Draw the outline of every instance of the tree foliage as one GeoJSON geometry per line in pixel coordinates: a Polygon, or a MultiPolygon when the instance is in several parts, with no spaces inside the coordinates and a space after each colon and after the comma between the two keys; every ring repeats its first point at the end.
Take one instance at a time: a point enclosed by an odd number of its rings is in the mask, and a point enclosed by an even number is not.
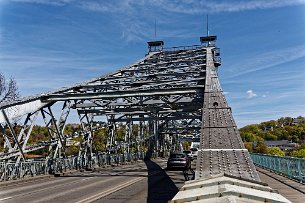
{"type": "Polygon", "coordinates": [[[245,145],[245,147],[249,152],[253,152],[253,143],[251,142],[247,142],[243,144],[245,145]]]}
{"type": "Polygon", "coordinates": [[[300,116],[298,117],[299,123],[292,126],[293,122],[293,118],[289,117],[283,117],[277,120],[272,120],[258,124],[254,124],[246,126],[240,129],[240,134],[244,142],[252,142],[257,140],[261,141],[268,140],[290,140],[294,142],[298,143],[304,140],[305,140],[305,118],[300,116]]]}
{"type": "Polygon", "coordinates": [[[297,149],[299,150],[295,150],[290,153],[290,156],[300,158],[305,158],[305,149],[297,149]]]}
{"type": "Polygon", "coordinates": [[[273,155],[281,156],[285,156],[285,154],[280,148],[276,147],[272,147],[268,149],[268,154],[273,155]]]}
{"type": "Polygon", "coordinates": [[[269,149],[268,148],[264,143],[263,141],[258,141],[256,145],[256,152],[259,153],[268,154],[269,149]]]}
{"type": "MultiPolygon", "coordinates": [[[[106,151],[107,140],[109,142],[109,137],[112,133],[112,128],[103,126],[105,127],[98,127],[94,130],[93,135],[93,151],[96,152],[106,151]]],[[[27,144],[35,144],[40,142],[49,141],[50,137],[47,127],[35,125],[33,128],[27,144]]],[[[120,143],[124,141],[129,141],[126,133],[127,128],[125,124],[119,123],[116,127],[114,133],[114,142],[112,146],[118,148],[118,152],[123,152],[123,149],[119,148],[121,147],[120,143]]],[[[81,126],[78,124],[66,124],[64,131],[64,136],[69,138],[73,137],[73,140],[80,143],[82,139],[81,134],[81,126]]],[[[132,128],[130,139],[130,143],[135,143],[130,147],[131,151],[137,151],[138,147],[143,150],[145,147],[138,143],[134,142],[139,134],[139,130],[140,128],[138,124],[134,124],[132,128]]],[[[80,147],[75,145],[72,146],[68,146],[64,149],[66,149],[66,155],[76,155],[80,147]]],[[[3,137],[0,131],[0,152],[4,151],[3,144],[3,137]]],[[[14,129],[18,135],[21,130],[21,126],[17,124],[14,129]]],[[[32,153],[41,155],[46,153],[45,148],[44,150],[39,150],[32,153]]],[[[148,129],[145,124],[143,127],[144,138],[148,133],[148,129]]],[[[10,134],[9,128],[6,128],[5,131],[6,134],[10,134]]]]}

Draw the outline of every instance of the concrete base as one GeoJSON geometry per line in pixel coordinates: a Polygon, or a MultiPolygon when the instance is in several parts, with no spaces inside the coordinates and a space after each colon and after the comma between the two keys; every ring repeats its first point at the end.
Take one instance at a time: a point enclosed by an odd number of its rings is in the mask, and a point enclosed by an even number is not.
{"type": "Polygon", "coordinates": [[[253,203],[262,202],[287,203],[291,202],[281,195],[275,190],[263,184],[253,182],[249,182],[245,180],[241,180],[233,177],[229,177],[224,174],[220,174],[213,177],[200,179],[186,182],[185,184],[172,200],[171,202],[174,203],[192,202],[193,203],[215,203],[219,202],[224,203],[243,203],[248,202],[253,203]]]}

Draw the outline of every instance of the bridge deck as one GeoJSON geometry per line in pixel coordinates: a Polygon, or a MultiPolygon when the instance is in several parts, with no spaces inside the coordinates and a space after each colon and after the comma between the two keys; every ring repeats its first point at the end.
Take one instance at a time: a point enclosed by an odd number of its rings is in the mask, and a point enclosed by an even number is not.
{"type": "MultiPolygon", "coordinates": [[[[86,172],[82,173],[76,172],[62,177],[56,178],[52,177],[39,179],[35,177],[31,182],[29,178],[27,183],[23,181],[11,182],[3,182],[0,186],[1,189],[0,196],[0,202],[30,202],[39,201],[54,202],[57,200],[63,200],[70,202],[95,200],[95,202],[106,202],[110,203],[129,202],[144,202],[148,201],[157,202],[166,202],[172,198],[184,184],[184,179],[182,171],[166,171],[162,170],[166,167],[166,159],[155,159],[152,163],[146,165],[142,162],[138,162],[133,165],[125,165],[117,167],[102,168],[94,172],[86,172]],[[118,188],[114,186],[125,184],[126,181],[132,181],[139,180],[130,186],[118,188]],[[90,188],[95,188],[91,192],[90,188]],[[104,181],[108,181],[106,184],[104,181]]],[[[305,196],[305,186],[296,182],[259,168],[257,170],[262,181],[266,183],[271,187],[279,191],[279,193],[294,203],[300,203],[304,202],[305,196]],[[286,185],[284,183],[289,184],[304,191],[304,193],[298,191],[293,188],[286,185]],[[273,177],[281,180],[281,182],[276,180],[273,177]]],[[[194,162],[191,168],[195,168],[196,163],[194,162]]]]}
{"type": "Polygon", "coordinates": [[[279,175],[268,171],[264,169],[257,167],[257,171],[259,174],[261,181],[266,183],[272,188],[279,191],[279,193],[294,203],[304,203],[305,201],[305,185],[289,179],[285,177],[279,175]]]}

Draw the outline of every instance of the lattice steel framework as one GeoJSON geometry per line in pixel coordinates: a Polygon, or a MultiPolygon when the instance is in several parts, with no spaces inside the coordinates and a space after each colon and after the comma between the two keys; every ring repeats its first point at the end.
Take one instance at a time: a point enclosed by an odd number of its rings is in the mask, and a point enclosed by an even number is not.
{"type": "Polygon", "coordinates": [[[50,157],[56,158],[64,156],[64,145],[66,137],[63,132],[70,110],[76,110],[79,116],[82,129],[82,141],[79,153],[79,160],[82,166],[91,166],[93,161],[92,140],[94,132],[92,124],[95,119],[101,116],[106,117],[109,129],[107,145],[111,147],[116,139],[115,128],[118,123],[124,123],[126,131],[123,147],[127,153],[131,144],[138,143],[149,145],[156,151],[162,152],[168,150],[175,142],[180,135],[185,134],[201,135],[201,147],[197,167],[197,178],[223,172],[249,179],[259,180],[248,153],[240,138],[230,110],[227,104],[218,81],[217,68],[220,64],[219,52],[214,43],[216,37],[210,37],[201,39],[202,44],[188,47],[179,47],[164,49],[162,40],[149,44],[149,52],[144,59],[113,73],[73,86],[44,94],[1,105],[0,121],[2,130],[9,127],[11,134],[4,133],[6,152],[0,155],[0,159],[25,159],[24,154],[30,151],[49,146],[50,152],[50,157]],[[42,116],[49,131],[49,141],[32,145],[26,144],[38,113],[42,116]],[[26,118],[21,133],[17,136],[12,125],[12,119],[23,116],[25,114],[26,118]],[[57,121],[52,111],[53,104],[63,103],[62,113],[57,121]],[[131,138],[133,124],[138,124],[138,138],[131,138]],[[144,136],[144,129],[145,125],[148,129],[149,134],[144,136]]]}

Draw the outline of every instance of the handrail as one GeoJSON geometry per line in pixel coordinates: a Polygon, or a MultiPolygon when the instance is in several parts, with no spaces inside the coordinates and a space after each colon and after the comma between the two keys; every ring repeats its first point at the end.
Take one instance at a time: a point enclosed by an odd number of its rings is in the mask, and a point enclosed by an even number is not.
{"type": "MultiPolygon", "coordinates": [[[[27,177],[31,177],[40,175],[44,175],[50,173],[60,173],[68,171],[75,170],[87,167],[86,160],[81,158],[77,156],[72,156],[67,158],[47,159],[42,159],[37,161],[33,160],[23,161],[17,164],[14,162],[0,162],[0,181],[6,181],[14,179],[21,179],[27,177]]],[[[109,165],[115,165],[124,164],[135,161],[140,160],[144,160],[146,153],[144,152],[137,152],[139,153],[111,154],[96,154],[92,159],[91,165],[94,167],[99,167],[109,165]]]]}
{"type": "Polygon", "coordinates": [[[250,153],[250,155],[252,159],[254,164],[263,168],[267,169],[271,171],[287,177],[301,182],[301,183],[305,182],[305,158],[299,158],[283,156],[279,156],[262,154],[254,153],[250,153]]]}

